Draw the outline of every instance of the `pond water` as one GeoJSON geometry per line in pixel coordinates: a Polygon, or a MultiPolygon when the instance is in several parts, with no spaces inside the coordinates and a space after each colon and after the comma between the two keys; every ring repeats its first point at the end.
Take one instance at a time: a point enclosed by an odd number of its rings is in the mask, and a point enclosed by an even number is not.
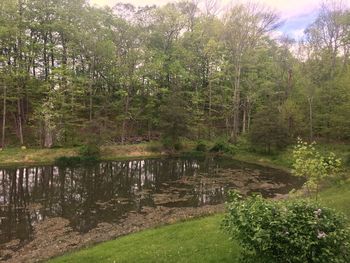
{"type": "Polygon", "coordinates": [[[33,227],[48,218],[60,217],[69,220],[70,227],[80,233],[85,233],[94,228],[101,222],[111,222],[116,223],[131,211],[139,214],[144,207],[196,207],[224,203],[228,189],[238,189],[243,194],[250,194],[254,192],[260,192],[263,196],[272,197],[288,193],[291,189],[300,187],[304,182],[283,171],[220,158],[208,157],[206,158],[171,158],[119,161],[103,162],[90,165],[71,167],[43,166],[22,168],[0,169],[0,245],[15,239],[27,242],[33,238],[33,227]]]}

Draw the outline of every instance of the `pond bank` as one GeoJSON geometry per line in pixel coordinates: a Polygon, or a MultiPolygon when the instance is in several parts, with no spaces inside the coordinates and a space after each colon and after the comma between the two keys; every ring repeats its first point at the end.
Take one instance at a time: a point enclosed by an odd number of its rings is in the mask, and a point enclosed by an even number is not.
{"type": "MultiPolygon", "coordinates": [[[[221,214],[163,227],[140,232],[97,245],[92,247],[51,260],[50,263],[83,262],[81,263],[104,262],[114,262],[118,263],[122,262],[135,263],[157,262],[176,263],[195,263],[199,262],[206,263],[212,262],[231,263],[239,262],[239,253],[240,249],[237,242],[231,240],[220,228],[223,216],[221,214]]],[[[334,186],[321,192],[321,203],[344,213],[350,218],[350,180],[341,186],[334,186]]]]}
{"type": "MultiPolygon", "coordinates": [[[[79,146],[74,148],[54,148],[50,149],[32,148],[25,149],[17,148],[10,148],[0,151],[0,167],[24,166],[43,165],[50,165],[54,163],[57,158],[64,157],[74,157],[79,155],[79,146]]],[[[156,147],[153,149],[151,144],[147,143],[142,144],[128,145],[121,145],[103,146],[101,149],[101,160],[105,161],[110,160],[118,160],[132,158],[142,158],[159,157],[166,154],[156,147]]]]}
{"type": "MultiPolygon", "coordinates": [[[[79,155],[79,147],[75,147],[73,148],[54,148],[50,149],[34,148],[23,149],[19,148],[9,148],[0,151],[0,167],[22,167],[26,166],[53,165],[56,159],[62,157],[75,157],[79,155]]],[[[165,156],[169,156],[170,154],[162,150],[161,144],[158,142],[153,142],[151,143],[147,143],[123,145],[110,145],[101,147],[101,161],[122,160],[128,159],[155,158],[165,156]]],[[[243,152],[240,152],[233,156],[226,156],[236,160],[259,165],[286,171],[286,172],[290,172],[289,166],[284,163],[277,163],[265,157],[265,158],[259,155],[254,155],[243,152]]],[[[177,156],[195,154],[203,155],[206,153],[196,152],[192,152],[195,146],[190,143],[185,145],[184,150],[176,154],[177,156]]]]}
{"type": "Polygon", "coordinates": [[[86,233],[82,234],[73,230],[69,225],[69,221],[63,218],[58,217],[48,219],[34,226],[34,233],[35,239],[21,247],[20,240],[14,240],[2,245],[1,256],[0,260],[8,260],[5,262],[11,262],[15,263],[24,262],[28,263],[46,260],[55,256],[58,256],[71,251],[79,249],[122,236],[143,230],[177,222],[210,215],[224,212],[225,206],[222,204],[218,205],[212,205],[195,208],[178,208],[158,207],[154,208],[150,207],[144,207],[140,213],[131,212],[123,219],[118,223],[100,223],[98,227],[86,233]]]}

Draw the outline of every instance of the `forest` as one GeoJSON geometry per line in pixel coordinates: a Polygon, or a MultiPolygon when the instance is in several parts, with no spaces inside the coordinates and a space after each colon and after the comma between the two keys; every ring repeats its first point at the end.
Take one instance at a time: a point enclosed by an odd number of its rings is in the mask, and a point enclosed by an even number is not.
{"type": "Polygon", "coordinates": [[[321,4],[317,17],[306,29],[302,38],[297,41],[285,35],[278,34],[278,29],[283,23],[278,14],[264,6],[253,2],[233,5],[229,8],[220,9],[214,4],[218,1],[207,1],[199,8],[197,1],[184,1],[158,6],[136,7],[130,4],[117,4],[113,7],[97,7],[84,0],[1,0],[0,5],[0,76],[1,146],[64,147],[81,145],[92,140],[99,144],[124,143],[160,139],[174,146],[184,138],[192,140],[212,140],[223,136],[234,143],[242,136],[250,139],[254,144],[269,147],[282,148],[298,136],[308,140],[320,140],[330,142],[345,142],[350,140],[350,11],[339,2],[321,4]]]}
{"type": "Polygon", "coordinates": [[[214,262],[295,263],[350,262],[350,48],[350,0],[320,0],[317,9],[313,0],[301,5],[293,11],[291,5],[278,11],[264,4],[273,1],[253,0],[188,0],[167,0],[161,5],[135,5],[144,1],[130,0],[133,4],[123,3],[102,7],[97,0],[0,0],[0,261],[13,262],[152,262],[183,263],[214,262]],[[306,16],[308,21],[303,32],[293,33],[285,9],[290,14],[295,11],[299,22],[306,16]],[[306,15],[306,5],[314,10],[306,15]]]}

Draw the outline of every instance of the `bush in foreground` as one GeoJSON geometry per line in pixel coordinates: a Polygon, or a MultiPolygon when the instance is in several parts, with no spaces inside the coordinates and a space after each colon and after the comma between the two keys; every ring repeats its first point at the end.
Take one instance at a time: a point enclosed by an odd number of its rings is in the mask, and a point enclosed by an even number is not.
{"type": "Polygon", "coordinates": [[[294,201],[278,201],[265,200],[260,196],[251,197],[244,200],[234,191],[231,195],[232,200],[229,206],[229,212],[224,221],[224,227],[230,233],[233,238],[239,242],[242,248],[241,262],[292,263],[302,263],[306,262],[329,263],[333,262],[340,263],[345,263],[350,262],[350,231],[343,216],[328,208],[322,207],[317,203],[300,200],[294,201]]]}

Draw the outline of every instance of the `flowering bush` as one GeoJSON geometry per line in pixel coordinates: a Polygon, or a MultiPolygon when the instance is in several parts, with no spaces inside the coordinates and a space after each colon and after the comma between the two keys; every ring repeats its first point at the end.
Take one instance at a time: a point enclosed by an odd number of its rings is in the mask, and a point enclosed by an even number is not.
{"type": "Polygon", "coordinates": [[[315,148],[315,142],[310,144],[303,142],[299,137],[298,144],[294,147],[293,154],[293,160],[294,158],[293,167],[293,173],[297,176],[299,176],[307,178],[305,185],[310,195],[311,192],[315,192],[316,200],[318,194],[319,186],[320,182],[325,179],[329,177],[335,176],[339,174],[341,165],[341,159],[336,158],[335,154],[331,152],[328,156],[322,156],[315,148]]]}
{"type": "Polygon", "coordinates": [[[223,222],[224,228],[230,233],[233,238],[239,242],[242,248],[241,262],[292,263],[316,262],[319,263],[346,263],[350,262],[350,231],[343,216],[330,209],[321,206],[317,203],[297,200],[298,201],[275,201],[265,200],[260,196],[256,196],[243,200],[235,191],[231,195],[232,202],[229,205],[229,211],[223,222]]]}

